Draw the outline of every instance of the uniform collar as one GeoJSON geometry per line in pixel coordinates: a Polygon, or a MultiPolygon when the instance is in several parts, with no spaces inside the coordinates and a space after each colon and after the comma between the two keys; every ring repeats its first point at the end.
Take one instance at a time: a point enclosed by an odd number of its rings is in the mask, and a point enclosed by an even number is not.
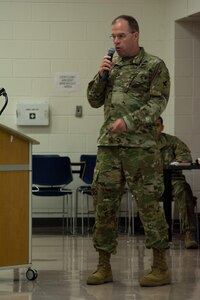
{"type": "Polygon", "coordinates": [[[119,56],[116,62],[116,65],[129,64],[131,63],[135,65],[140,65],[144,57],[145,53],[145,51],[143,47],[140,47],[140,52],[136,56],[132,58],[128,58],[124,59],[120,57],[119,56]]]}

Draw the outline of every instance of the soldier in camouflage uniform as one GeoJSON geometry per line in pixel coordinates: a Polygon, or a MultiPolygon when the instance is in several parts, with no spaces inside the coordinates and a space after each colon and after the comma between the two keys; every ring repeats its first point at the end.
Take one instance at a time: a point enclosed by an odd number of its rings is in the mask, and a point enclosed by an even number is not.
{"type": "Polygon", "coordinates": [[[87,284],[101,284],[113,281],[110,259],[111,254],[115,254],[117,246],[117,214],[126,181],[131,192],[137,201],[137,205],[146,236],[146,248],[153,248],[153,264],[151,272],[140,279],[140,286],[156,286],[170,283],[170,276],[165,257],[165,249],[169,247],[168,242],[168,226],[165,219],[163,210],[159,204],[159,200],[163,192],[162,165],[160,153],[156,143],[155,122],[165,108],[168,102],[170,85],[169,74],[164,62],[160,59],[145,52],[143,48],[139,46],[139,29],[137,21],[131,16],[123,15],[116,18],[112,23],[112,39],[118,56],[111,61],[109,55],[105,56],[99,71],[89,84],[87,94],[90,105],[94,108],[104,107],[104,122],[101,128],[98,143],[97,161],[93,181],[93,193],[96,216],[93,236],[94,246],[99,253],[99,262],[96,271],[88,277],[87,284]],[[110,75],[106,81],[102,77],[105,71],[109,71],[110,75]]]}
{"type": "MultiPolygon", "coordinates": [[[[172,194],[175,202],[176,202],[181,214],[182,226],[182,230],[185,234],[185,247],[188,249],[194,249],[198,248],[198,245],[194,238],[196,230],[194,210],[196,199],[193,195],[190,185],[187,182],[181,170],[177,170],[172,172],[172,194]]],[[[170,135],[162,132],[164,129],[163,120],[160,116],[155,124],[157,133],[158,141],[158,145],[161,152],[163,163],[168,165],[172,162],[176,161],[181,162],[192,162],[192,159],[190,150],[185,143],[175,136],[170,135]]]]}

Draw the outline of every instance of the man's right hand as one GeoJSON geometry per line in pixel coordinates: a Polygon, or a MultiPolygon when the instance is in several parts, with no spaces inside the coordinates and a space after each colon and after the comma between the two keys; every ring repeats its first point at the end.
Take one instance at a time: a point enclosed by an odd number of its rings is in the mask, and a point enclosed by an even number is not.
{"type": "Polygon", "coordinates": [[[113,63],[113,61],[110,61],[110,56],[107,55],[105,56],[104,57],[101,67],[100,65],[99,73],[102,78],[104,71],[106,71],[106,70],[110,72],[111,72],[113,63]]]}

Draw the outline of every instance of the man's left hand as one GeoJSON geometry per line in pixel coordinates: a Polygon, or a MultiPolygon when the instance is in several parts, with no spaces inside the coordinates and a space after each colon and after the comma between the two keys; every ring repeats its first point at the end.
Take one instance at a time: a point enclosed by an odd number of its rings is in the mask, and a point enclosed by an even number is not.
{"type": "Polygon", "coordinates": [[[117,119],[113,124],[110,129],[111,134],[112,133],[127,132],[127,126],[124,120],[122,119],[117,119]]]}

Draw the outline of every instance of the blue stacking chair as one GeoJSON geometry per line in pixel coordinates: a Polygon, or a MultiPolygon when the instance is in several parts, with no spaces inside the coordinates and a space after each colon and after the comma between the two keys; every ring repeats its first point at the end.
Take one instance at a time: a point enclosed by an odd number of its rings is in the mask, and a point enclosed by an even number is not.
{"type": "MultiPolygon", "coordinates": [[[[71,167],[71,162],[69,156],[49,155],[32,155],[32,194],[36,196],[45,197],[62,197],[63,202],[62,203],[63,230],[64,231],[65,227],[65,219],[67,214],[67,233],[69,229],[69,220],[70,222],[70,230],[75,230],[72,227],[73,220],[72,219],[73,215],[72,211],[73,201],[73,191],[67,187],[73,180],[73,177],[71,167]],[[69,207],[69,198],[70,200],[70,210],[69,207]],[[65,209],[67,203],[67,211],[65,209]]],[[[57,212],[51,212],[55,214],[57,212]]]]}
{"type": "Polygon", "coordinates": [[[80,177],[85,184],[78,187],[76,191],[77,199],[76,207],[78,207],[78,203],[79,195],[80,193],[81,211],[81,226],[82,224],[81,231],[83,235],[84,233],[84,215],[87,214],[87,230],[89,233],[90,227],[90,221],[89,223],[90,213],[94,213],[94,209],[93,211],[90,210],[89,203],[89,196],[90,198],[92,194],[91,191],[91,186],[93,179],[94,170],[96,163],[96,155],[84,154],[82,154],[80,158],[81,165],[80,172],[80,177]],[[84,208],[85,198],[86,200],[86,206],[87,210],[85,213],[84,208]]]}

